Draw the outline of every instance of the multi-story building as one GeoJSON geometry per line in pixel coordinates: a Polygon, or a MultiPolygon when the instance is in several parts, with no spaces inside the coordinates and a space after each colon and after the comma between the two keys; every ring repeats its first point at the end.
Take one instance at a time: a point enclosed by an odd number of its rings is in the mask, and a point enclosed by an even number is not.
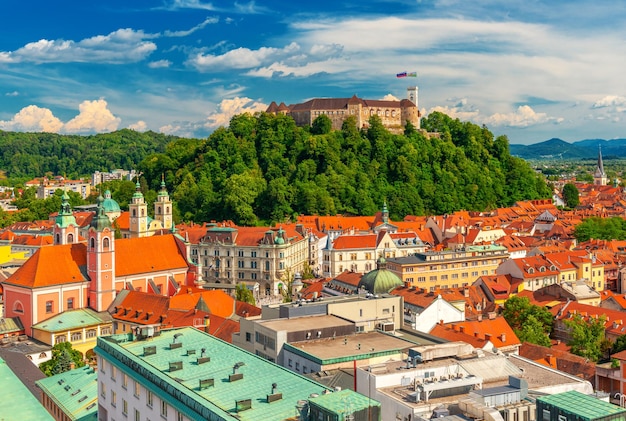
{"type": "Polygon", "coordinates": [[[291,277],[297,272],[301,272],[309,261],[309,240],[305,233],[292,226],[277,229],[265,227],[242,227],[226,224],[214,224],[206,228],[206,233],[196,241],[192,239],[190,247],[191,259],[196,265],[201,278],[198,282],[199,286],[206,283],[217,286],[244,283],[257,292],[258,296],[277,295],[287,288],[291,277]]]}
{"type": "Polygon", "coordinates": [[[102,183],[115,180],[132,180],[138,176],[135,170],[129,170],[131,171],[120,169],[115,169],[110,172],[105,172],[95,171],[92,175],[92,186],[95,187],[102,183]]]}
{"type": "Polygon", "coordinates": [[[354,295],[335,297],[327,297],[310,301],[303,301],[267,306],[263,307],[262,320],[240,320],[240,332],[233,334],[233,343],[241,348],[284,366],[283,347],[284,343],[309,340],[337,338],[341,336],[352,335],[356,332],[370,332],[377,329],[385,331],[394,331],[402,326],[402,297],[385,294],[377,297],[369,295],[354,295]]]}
{"type": "Polygon", "coordinates": [[[420,129],[420,113],[418,107],[418,86],[407,87],[407,99],[399,100],[367,100],[359,98],[355,95],[350,98],[315,98],[303,103],[287,106],[283,103],[277,105],[275,101],[271,103],[266,112],[276,114],[285,114],[291,116],[298,126],[311,126],[316,118],[324,114],[331,120],[333,129],[340,130],[345,119],[351,116],[356,118],[357,128],[367,127],[369,118],[375,115],[380,117],[384,126],[393,131],[402,131],[409,121],[415,128],[420,129]]]}
{"type": "Polygon", "coordinates": [[[245,421],[294,419],[299,421],[362,419],[371,414],[371,420],[381,421],[380,404],[350,390],[337,391],[275,365],[266,360],[213,337],[193,327],[160,331],[159,335],[148,337],[130,334],[99,338],[96,352],[98,359],[98,421],[161,419],[169,421],[208,420],[241,420],[245,421]]]}
{"type": "Polygon", "coordinates": [[[438,289],[454,288],[470,285],[481,276],[495,274],[498,266],[509,258],[508,250],[504,246],[492,245],[482,245],[480,246],[470,246],[462,247],[456,250],[432,251],[417,253],[405,257],[387,258],[387,269],[393,272],[408,286],[413,286],[431,291],[438,289]]]}
{"type": "Polygon", "coordinates": [[[30,186],[37,186],[36,197],[39,199],[45,199],[54,195],[55,191],[59,189],[64,190],[69,190],[74,192],[80,194],[83,199],[86,199],[91,193],[91,187],[90,183],[81,179],[77,180],[68,180],[63,177],[58,176],[51,179],[45,177],[33,180],[25,185],[30,186]]]}
{"type": "Polygon", "coordinates": [[[415,253],[425,252],[427,247],[421,240],[415,232],[400,232],[392,233],[384,230],[374,233],[350,235],[340,235],[323,250],[323,259],[322,272],[324,277],[335,277],[346,270],[358,273],[366,273],[376,268],[376,262],[379,257],[391,258],[408,256],[415,253]]]}

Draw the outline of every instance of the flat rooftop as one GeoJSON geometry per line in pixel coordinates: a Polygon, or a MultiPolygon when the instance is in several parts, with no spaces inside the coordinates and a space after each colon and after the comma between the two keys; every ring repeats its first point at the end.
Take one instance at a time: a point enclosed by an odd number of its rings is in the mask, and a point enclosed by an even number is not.
{"type": "Polygon", "coordinates": [[[334,360],[340,360],[349,357],[349,359],[359,359],[358,356],[369,357],[373,357],[383,354],[408,352],[408,349],[415,346],[414,343],[394,336],[374,331],[376,332],[361,333],[353,335],[315,340],[310,340],[286,344],[286,350],[296,349],[322,363],[329,363],[334,360]]]}
{"type": "MultiPolygon", "coordinates": [[[[465,377],[474,376],[482,379],[482,389],[505,387],[509,385],[509,375],[526,380],[529,392],[555,393],[549,389],[562,385],[579,385],[578,390],[585,390],[585,381],[576,377],[544,366],[516,355],[506,356],[486,353],[485,357],[459,358],[445,358],[417,364],[415,368],[406,368],[408,363],[395,361],[382,364],[378,364],[360,368],[370,371],[370,376],[383,376],[401,373],[403,377],[423,380],[422,372],[432,369],[448,367],[448,371],[453,373],[462,372],[465,377]]],[[[397,384],[389,387],[378,388],[378,392],[395,399],[399,399],[415,407],[423,406],[425,402],[412,402],[408,396],[414,392],[414,386],[397,384]]],[[[452,403],[467,397],[467,393],[429,399],[429,404],[452,403]]],[[[590,384],[588,392],[592,392],[590,384]]]]}
{"type": "Polygon", "coordinates": [[[306,330],[318,330],[324,328],[329,328],[341,326],[353,326],[354,323],[333,315],[314,315],[291,318],[284,318],[258,321],[259,325],[264,326],[272,330],[277,331],[296,332],[306,330]]]}
{"type": "MultiPolygon", "coordinates": [[[[259,421],[285,419],[294,416],[296,405],[312,396],[325,396],[331,389],[309,379],[193,328],[182,328],[161,331],[160,335],[146,340],[133,340],[133,335],[118,335],[98,338],[97,354],[112,362],[153,392],[156,396],[165,398],[169,403],[192,419],[212,419],[212,413],[224,419],[259,421]],[[276,384],[275,393],[281,393],[280,398],[272,401],[267,397],[274,392],[272,384],[276,384]],[[237,402],[242,402],[243,408],[237,402]]],[[[347,399],[361,402],[357,393],[349,391],[356,396],[347,399]]]]}

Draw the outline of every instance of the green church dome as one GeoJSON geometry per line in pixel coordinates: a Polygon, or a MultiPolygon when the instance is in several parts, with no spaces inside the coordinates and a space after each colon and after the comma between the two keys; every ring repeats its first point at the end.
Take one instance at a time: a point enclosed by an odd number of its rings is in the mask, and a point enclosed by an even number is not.
{"type": "Polygon", "coordinates": [[[361,279],[358,287],[366,289],[369,292],[373,294],[378,294],[387,293],[399,286],[403,286],[403,283],[397,275],[386,269],[386,260],[382,257],[380,257],[377,262],[377,269],[376,269],[365,274],[361,279]]]}
{"type": "Polygon", "coordinates": [[[121,212],[121,209],[118,203],[113,199],[112,199],[110,190],[106,190],[105,193],[104,197],[104,201],[102,202],[102,206],[104,210],[105,213],[120,212],[121,212]]]}

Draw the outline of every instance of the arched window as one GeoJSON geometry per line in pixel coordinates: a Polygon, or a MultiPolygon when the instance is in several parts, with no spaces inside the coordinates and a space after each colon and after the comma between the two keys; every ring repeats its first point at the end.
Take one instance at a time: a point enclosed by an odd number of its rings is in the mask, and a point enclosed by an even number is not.
{"type": "Polygon", "coordinates": [[[136,217],[136,211],[137,210],[133,209],[132,214],[133,217],[136,217]]]}
{"type": "Polygon", "coordinates": [[[171,212],[169,210],[169,208],[170,207],[166,206],[165,211],[167,213],[171,212]]]}
{"type": "Polygon", "coordinates": [[[141,215],[142,217],[145,216],[145,209],[141,209],[141,215]]]}
{"type": "Polygon", "coordinates": [[[60,242],[60,235],[58,232],[56,235],[56,243],[59,244],[60,242]]]}
{"type": "Polygon", "coordinates": [[[72,233],[69,233],[67,237],[67,243],[71,244],[72,243],[74,242],[74,237],[72,233]]]}
{"type": "Polygon", "coordinates": [[[161,208],[159,205],[157,208],[157,213],[160,214],[161,214],[161,208]]]}
{"type": "Polygon", "coordinates": [[[20,301],[16,301],[13,306],[13,311],[17,313],[24,313],[24,309],[22,304],[20,301]]]}
{"type": "Polygon", "coordinates": [[[90,248],[93,249],[95,248],[95,240],[96,239],[92,238],[90,240],[90,248]]]}
{"type": "Polygon", "coordinates": [[[110,241],[108,237],[105,237],[103,240],[103,249],[109,249],[110,245],[110,241]]]}

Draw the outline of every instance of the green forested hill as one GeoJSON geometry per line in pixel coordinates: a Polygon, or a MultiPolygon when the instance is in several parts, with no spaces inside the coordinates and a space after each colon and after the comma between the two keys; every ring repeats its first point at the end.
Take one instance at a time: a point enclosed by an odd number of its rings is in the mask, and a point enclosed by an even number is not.
{"type": "Polygon", "coordinates": [[[12,178],[20,178],[41,176],[49,172],[55,175],[65,175],[71,178],[81,175],[88,175],[97,170],[108,171],[117,168],[132,169],[149,154],[164,152],[167,144],[177,138],[153,132],[142,133],[126,129],[115,132],[90,136],[64,135],[49,133],[25,133],[0,131],[0,169],[12,178]]]}
{"type": "Polygon", "coordinates": [[[332,132],[322,119],[311,129],[297,127],[291,117],[262,114],[255,116],[244,114],[233,117],[229,128],[220,128],[205,140],[191,139],[177,139],[168,144],[165,152],[153,154],[144,160],[139,167],[153,190],[157,189],[163,173],[172,196],[184,220],[204,221],[230,219],[240,224],[256,224],[260,222],[281,221],[296,214],[344,214],[371,215],[380,209],[386,199],[393,218],[400,218],[408,214],[442,214],[461,209],[481,210],[510,205],[519,200],[550,197],[550,192],[542,178],[535,173],[524,160],[510,156],[508,140],[504,135],[497,138],[486,128],[452,119],[442,113],[434,113],[422,121],[423,128],[440,135],[428,137],[408,126],[403,136],[392,134],[385,129],[377,116],[372,117],[368,131],[358,130],[354,119],[348,119],[341,130],[332,132]]]}

